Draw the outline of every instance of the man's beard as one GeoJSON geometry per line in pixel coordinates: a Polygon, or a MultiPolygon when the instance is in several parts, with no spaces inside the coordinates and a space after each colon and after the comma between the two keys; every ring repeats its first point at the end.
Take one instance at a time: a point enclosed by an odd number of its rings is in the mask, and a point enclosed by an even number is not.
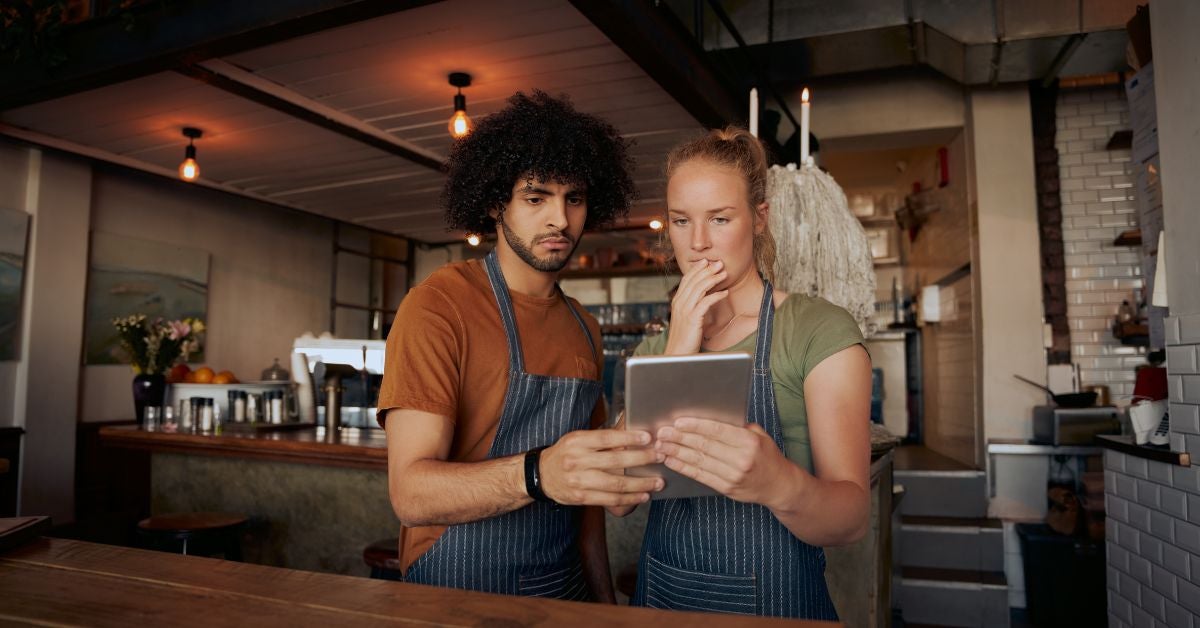
{"type": "Polygon", "coordinates": [[[552,232],[539,234],[533,237],[532,241],[533,245],[546,238],[557,237],[565,238],[571,242],[571,248],[559,259],[555,258],[543,259],[538,258],[532,250],[532,246],[524,241],[507,227],[503,220],[498,221],[505,239],[512,250],[517,254],[520,259],[533,268],[542,272],[558,272],[565,267],[578,244],[577,240],[563,232],[552,232]]]}

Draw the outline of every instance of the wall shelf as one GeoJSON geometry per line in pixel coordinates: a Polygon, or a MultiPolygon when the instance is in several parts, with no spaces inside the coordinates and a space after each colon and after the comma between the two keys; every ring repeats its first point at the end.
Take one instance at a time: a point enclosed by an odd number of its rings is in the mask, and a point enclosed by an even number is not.
{"type": "Polygon", "coordinates": [[[1142,243],[1142,233],[1140,227],[1122,232],[1114,239],[1113,244],[1115,246],[1140,246],[1142,243]]]}

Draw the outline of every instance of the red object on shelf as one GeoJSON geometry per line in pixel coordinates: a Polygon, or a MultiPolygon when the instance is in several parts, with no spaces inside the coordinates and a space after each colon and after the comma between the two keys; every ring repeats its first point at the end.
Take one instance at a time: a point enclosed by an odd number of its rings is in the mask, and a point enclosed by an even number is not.
{"type": "Polygon", "coordinates": [[[1167,375],[1165,367],[1145,366],[1138,370],[1133,393],[1135,398],[1142,397],[1157,401],[1168,397],[1167,375]]]}

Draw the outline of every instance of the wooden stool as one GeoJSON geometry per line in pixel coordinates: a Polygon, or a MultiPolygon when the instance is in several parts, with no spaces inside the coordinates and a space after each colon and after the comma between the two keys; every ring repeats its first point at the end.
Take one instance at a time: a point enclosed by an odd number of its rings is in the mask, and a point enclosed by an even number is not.
{"type": "Polygon", "coordinates": [[[153,549],[172,551],[178,546],[182,554],[221,554],[228,560],[242,561],[240,541],[238,534],[248,519],[243,514],[214,512],[198,512],[194,513],[172,513],[153,516],[138,522],[138,534],[150,542],[153,549]]]}
{"type": "Polygon", "coordinates": [[[391,538],[377,541],[367,546],[363,551],[363,560],[371,570],[370,577],[374,579],[381,579],[399,581],[403,581],[403,575],[399,558],[398,538],[391,538]]]}

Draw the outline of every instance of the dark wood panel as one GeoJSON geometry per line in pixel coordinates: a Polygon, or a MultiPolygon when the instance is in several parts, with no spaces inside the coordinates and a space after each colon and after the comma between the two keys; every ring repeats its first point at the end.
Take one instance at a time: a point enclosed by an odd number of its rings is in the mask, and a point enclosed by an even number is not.
{"type": "Polygon", "coordinates": [[[382,431],[353,428],[344,428],[335,440],[326,440],[324,427],[282,432],[258,433],[187,434],[144,431],[131,426],[104,427],[100,432],[101,441],[107,446],[158,452],[221,456],[356,468],[387,470],[386,437],[382,431]]]}
{"type": "Polygon", "coordinates": [[[504,626],[546,625],[591,626],[703,625],[709,628],[744,626],[827,626],[835,624],[666,611],[493,595],[394,582],[315,573],[56,539],[41,539],[0,557],[0,616],[18,623],[49,622],[69,625],[124,626],[149,621],[156,625],[230,625],[266,623],[277,625],[481,625],[504,626]]]}

